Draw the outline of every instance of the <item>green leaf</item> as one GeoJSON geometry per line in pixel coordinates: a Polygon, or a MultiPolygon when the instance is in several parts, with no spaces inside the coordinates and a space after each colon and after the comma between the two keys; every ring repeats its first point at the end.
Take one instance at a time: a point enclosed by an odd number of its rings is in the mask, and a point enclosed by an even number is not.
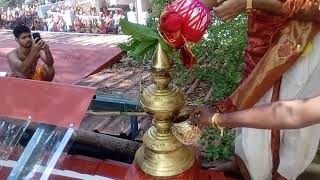
{"type": "Polygon", "coordinates": [[[165,42],[161,36],[159,36],[158,40],[161,45],[161,46],[163,49],[168,55],[172,53],[173,51],[173,49],[169,44],[165,42]]]}
{"type": "Polygon", "coordinates": [[[134,51],[134,55],[137,56],[141,56],[145,54],[155,47],[157,45],[157,41],[148,41],[146,42],[140,42],[136,47],[134,51]]]}
{"type": "Polygon", "coordinates": [[[132,40],[129,44],[127,43],[122,43],[118,45],[122,50],[127,52],[132,51],[134,51],[136,47],[136,46],[140,44],[140,41],[136,40],[132,40]]]}
{"type": "Polygon", "coordinates": [[[135,39],[139,41],[153,41],[159,39],[159,34],[151,28],[150,28],[146,26],[133,23],[130,22],[124,19],[123,18],[120,22],[120,24],[122,32],[128,35],[131,35],[133,39],[135,39]]]}
{"type": "Polygon", "coordinates": [[[129,49],[130,45],[128,45],[125,43],[120,43],[118,46],[121,50],[125,51],[129,51],[129,49]]]}

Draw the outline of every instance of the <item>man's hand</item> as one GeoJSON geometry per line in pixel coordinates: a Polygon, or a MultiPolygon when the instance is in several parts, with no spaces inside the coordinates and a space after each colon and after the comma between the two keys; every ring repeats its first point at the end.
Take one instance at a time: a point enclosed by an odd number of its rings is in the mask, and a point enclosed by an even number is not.
{"type": "Polygon", "coordinates": [[[213,8],[213,9],[215,13],[221,20],[225,22],[229,22],[242,13],[246,10],[246,0],[227,0],[220,5],[220,6],[213,8]]]}
{"type": "Polygon", "coordinates": [[[48,47],[47,43],[43,40],[41,38],[38,42],[37,40],[40,38],[36,38],[32,47],[35,51],[39,52],[39,51],[44,49],[47,48],[48,48],[48,47]]]}
{"type": "Polygon", "coordinates": [[[46,51],[49,50],[49,45],[47,44],[48,43],[42,40],[43,42],[43,46],[42,47],[44,48],[42,49],[46,51]]]}
{"type": "Polygon", "coordinates": [[[214,108],[212,107],[207,107],[203,106],[203,107],[196,108],[192,113],[191,116],[191,120],[193,124],[198,124],[200,126],[205,126],[205,127],[213,125],[212,124],[212,120],[211,120],[214,114],[214,108]]]}

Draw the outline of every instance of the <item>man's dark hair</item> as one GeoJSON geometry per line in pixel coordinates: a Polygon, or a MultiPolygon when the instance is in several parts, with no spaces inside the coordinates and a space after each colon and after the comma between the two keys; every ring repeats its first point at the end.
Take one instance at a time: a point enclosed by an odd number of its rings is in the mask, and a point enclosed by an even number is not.
{"type": "Polygon", "coordinates": [[[29,29],[30,28],[24,25],[19,25],[17,26],[13,29],[13,33],[15,37],[15,38],[19,38],[19,36],[23,33],[31,33],[31,30],[29,29]]]}

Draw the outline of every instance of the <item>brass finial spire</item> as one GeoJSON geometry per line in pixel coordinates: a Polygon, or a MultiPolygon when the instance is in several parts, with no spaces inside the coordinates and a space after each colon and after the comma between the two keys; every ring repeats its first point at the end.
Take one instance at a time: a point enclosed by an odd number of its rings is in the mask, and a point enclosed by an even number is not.
{"type": "Polygon", "coordinates": [[[169,59],[166,52],[163,49],[160,43],[157,46],[156,50],[153,56],[152,65],[151,64],[152,69],[160,71],[163,70],[167,70],[171,69],[172,65],[172,60],[169,59]]]}

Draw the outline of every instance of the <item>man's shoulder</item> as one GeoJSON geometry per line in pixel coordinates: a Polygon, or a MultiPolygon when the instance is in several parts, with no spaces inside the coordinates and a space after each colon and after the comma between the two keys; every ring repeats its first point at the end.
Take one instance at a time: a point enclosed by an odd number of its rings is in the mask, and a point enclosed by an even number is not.
{"type": "Polygon", "coordinates": [[[17,48],[16,48],[12,50],[7,54],[7,57],[17,56],[16,57],[18,56],[17,48]]]}
{"type": "Polygon", "coordinates": [[[16,62],[19,58],[18,52],[17,48],[15,49],[14,49],[7,54],[8,61],[11,62],[16,62]]]}

